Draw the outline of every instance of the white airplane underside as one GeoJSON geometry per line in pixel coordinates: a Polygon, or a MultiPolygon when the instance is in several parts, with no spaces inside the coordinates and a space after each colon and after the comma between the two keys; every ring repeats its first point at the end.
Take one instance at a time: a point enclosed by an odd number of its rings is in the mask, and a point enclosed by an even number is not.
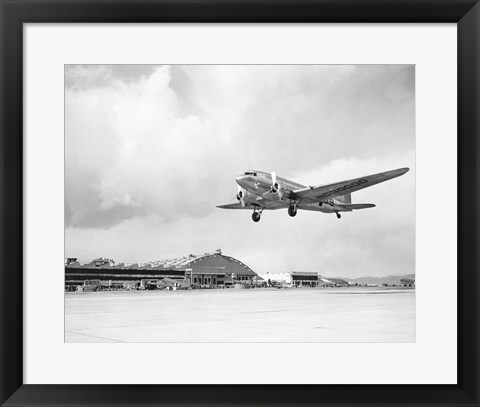
{"type": "Polygon", "coordinates": [[[269,173],[257,171],[248,171],[243,175],[237,177],[238,191],[236,196],[237,202],[217,207],[227,209],[248,209],[253,210],[252,218],[255,222],[259,221],[263,210],[287,209],[290,216],[294,217],[298,209],[323,212],[324,213],[336,213],[337,219],[341,217],[340,212],[346,212],[375,207],[372,203],[352,203],[351,194],[354,192],[400,176],[406,173],[410,168],[402,168],[394,170],[325,185],[313,186],[308,187],[280,177],[276,177],[275,172],[269,173]]]}

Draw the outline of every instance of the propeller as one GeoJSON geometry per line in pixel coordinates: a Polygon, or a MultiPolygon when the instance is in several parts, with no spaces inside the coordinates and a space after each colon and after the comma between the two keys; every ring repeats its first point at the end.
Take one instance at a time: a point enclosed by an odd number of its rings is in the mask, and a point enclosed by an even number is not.
{"type": "Polygon", "coordinates": [[[236,197],[237,200],[241,203],[242,207],[246,207],[245,194],[245,192],[243,188],[238,185],[238,191],[236,197]]]}
{"type": "Polygon", "coordinates": [[[276,193],[278,189],[278,185],[276,181],[276,173],[274,170],[271,174],[272,182],[272,192],[276,193]]]}
{"type": "Polygon", "coordinates": [[[278,193],[278,196],[279,200],[283,200],[284,191],[280,184],[277,182],[276,175],[275,171],[271,173],[272,183],[271,191],[274,193],[278,193]]]}

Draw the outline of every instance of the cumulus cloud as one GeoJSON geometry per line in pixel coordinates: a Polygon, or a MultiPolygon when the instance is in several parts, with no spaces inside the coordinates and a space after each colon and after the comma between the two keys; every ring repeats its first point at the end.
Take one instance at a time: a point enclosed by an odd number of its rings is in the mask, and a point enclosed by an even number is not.
{"type": "Polygon", "coordinates": [[[183,215],[187,210],[192,217],[205,213],[206,201],[202,194],[202,182],[206,177],[206,173],[195,175],[195,168],[206,167],[201,162],[214,155],[215,151],[205,148],[212,143],[212,124],[207,120],[201,120],[198,116],[179,117],[177,113],[178,98],[169,86],[171,78],[169,67],[162,67],[155,70],[149,77],[139,81],[127,83],[113,79],[107,86],[102,85],[84,90],[67,89],[66,94],[66,187],[67,225],[82,227],[110,227],[134,216],[144,216],[150,213],[161,213],[166,219],[183,215]],[[184,194],[188,194],[188,199],[184,199],[184,194]]]}

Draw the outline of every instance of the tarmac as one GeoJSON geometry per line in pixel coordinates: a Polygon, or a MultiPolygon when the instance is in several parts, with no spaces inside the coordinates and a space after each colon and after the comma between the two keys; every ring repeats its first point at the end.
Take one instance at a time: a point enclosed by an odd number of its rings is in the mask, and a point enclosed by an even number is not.
{"type": "Polygon", "coordinates": [[[131,291],[65,293],[65,342],[71,343],[86,342],[335,342],[415,342],[415,289],[395,289],[350,287],[352,288],[220,289],[172,291],[131,291]]]}

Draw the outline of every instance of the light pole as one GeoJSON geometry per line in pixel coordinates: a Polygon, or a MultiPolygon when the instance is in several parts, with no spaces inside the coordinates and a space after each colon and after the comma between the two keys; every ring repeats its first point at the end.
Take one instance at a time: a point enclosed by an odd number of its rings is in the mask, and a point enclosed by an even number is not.
{"type": "Polygon", "coordinates": [[[191,274],[190,279],[190,285],[194,284],[193,283],[193,268],[188,268],[187,267],[186,272],[190,271],[191,274]]]}

